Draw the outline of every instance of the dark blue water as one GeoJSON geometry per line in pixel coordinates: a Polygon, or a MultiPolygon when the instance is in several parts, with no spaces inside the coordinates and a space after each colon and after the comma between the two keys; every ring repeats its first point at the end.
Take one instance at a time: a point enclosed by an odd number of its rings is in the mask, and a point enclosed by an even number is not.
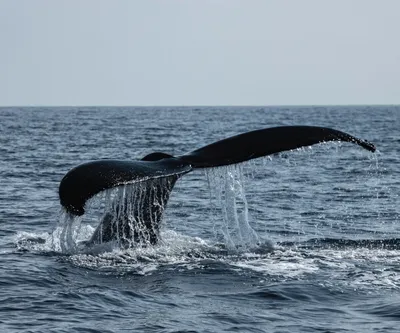
{"type": "MultiPolygon", "coordinates": [[[[103,108],[0,108],[0,332],[351,332],[397,332],[400,315],[400,168],[400,107],[363,106],[359,107],[303,107],[103,108]],[[248,131],[272,126],[301,124],[332,127],[374,142],[379,150],[373,154],[347,143],[322,144],[234,167],[192,172],[179,180],[173,192],[164,218],[161,243],[153,247],[123,250],[115,248],[60,250],[60,229],[63,225],[57,193],[60,180],[69,169],[83,162],[101,158],[138,159],[154,150],[179,155],[226,137],[248,131]],[[230,202],[218,199],[222,188],[230,180],[234,194],[242,201],[236,211],[230,202]]],[[[97,221],[95,211],[93,217],[75,228],[72,241],[77,244],[92,234],[97,221]]]]}

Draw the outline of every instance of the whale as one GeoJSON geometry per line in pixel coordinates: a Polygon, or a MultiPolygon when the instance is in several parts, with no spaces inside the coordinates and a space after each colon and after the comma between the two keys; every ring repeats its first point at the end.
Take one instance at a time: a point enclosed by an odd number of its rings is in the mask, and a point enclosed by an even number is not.
{"type": "Polygon", "coordinates": [[[280,126],[251,131],[220,140],[183,155],[175,156],[162,152],[154,152],[144,156],[141,160],[130,161],[107,159],[92,161],[79,165],[68,171],[62,179],[59,186],[59,197],[61,205],[67,213],[73,216],[81,216],[85,214],[86,205],[89,200],[100,192],[115,189],[118,194],[114,198],[102,217],[89,242],[94,244],[110,242],[116,240],[123,242],[128,246],[137,244],[146,245],[154,245],[160,240],[160,226],[167,203],[176,181],[184,175],[196,169],[220,167],[239,163],[254,159],[320,143],[332,141],[339,141],[352,143],[374,153],[376,149],[374,144],[338,130],[326,127],[310,126],[280,126]]]}

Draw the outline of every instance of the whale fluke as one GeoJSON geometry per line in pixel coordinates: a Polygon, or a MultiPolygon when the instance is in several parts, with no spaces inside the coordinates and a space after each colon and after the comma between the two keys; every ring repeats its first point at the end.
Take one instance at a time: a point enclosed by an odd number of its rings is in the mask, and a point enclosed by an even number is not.
{"type": "Polygon", "coordinates": [[[190,164],[195,168],[202,168],[222,166],[241,162],[256,158],[315,144],[330,141],[342,141],[354,143],[370,151],[375,152],[375,147],[372,143],[362,140],[343,132],[329,128],[310,126],[283,126],[252,131],[228,138],[211,144],[180,157],[184,161],[190,164]]]}
{"type": "Polygon", "coordinates": [[[374,153],[375,147],[372,143],[362,140],[343,132],[330,128],[310,126],[283,126],[253,131],[237,135],[211,144],[181,156],[176,157],[162,152],[157,152],[147,155],[138,161],[98,160],[80,165],[70,170],[63,178],[60,183],[59,190],[60,203],[68,212],[74,215],[83,215],[85,211],[85,205],[88,199],[100,192],[111,188],[134,183],[140,183],[140,189],[132,195],[129,202],[124,197],[121,202],[113,202],[113,212],[107,212],[100,223],[91,240],[96,243],[109,241],[122,235],[126,238],[141,242],[143,241],[153,244],[157,242],[159,226],[167,201],[175,183],[181,176],[197,168],[208,168],[234,164],[277,153],[328,141],[343,141],[356,144],[374,153]],[[128,203],[141,200],[141,204],[130,208],[128,203]],[[140,226],[140,232],[129,224],[133,223],[140,226]]]}
{"type": "Polygon", "coordinates": [[[62,180],[59,187],[60,204],[69,212],[79,216],[84,214],[84,208],[86,201],[101,191],[122,185],[175,175],[182,175],[192,170],[190,165],[172,157],[166,159],[154,161],[131,161],[109,160],[99,160],[82,164],[74,168],[67,173],[62,180]]]}

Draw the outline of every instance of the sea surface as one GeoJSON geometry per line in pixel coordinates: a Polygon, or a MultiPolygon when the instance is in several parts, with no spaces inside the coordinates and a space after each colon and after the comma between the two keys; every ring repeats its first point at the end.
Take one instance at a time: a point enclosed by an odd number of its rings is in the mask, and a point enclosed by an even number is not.
{"type": "Polygon", "coordinates": [[[314,332],[400,332],[400,106],[312,106],[301,107],[76,107],[0,108],[0,332],[314,332]],[[183,176],[173,190],[163,221],[160,244],[153,246],[124,249],[115,244],[93,247],[83,245],[99,223],[99,214],[94,207],[89,217],[69,226],[69,238],[65,240],[66,220],[58,199],[58,183],[71,168],[87,161],[106,158],[134,160],[156,151],[180,155],[227,137],[252,130],[281,125],[315,125],[335,128],[372,142],[378,147],[374,154],[350,143],[326,143],[262,158],[235,166],[195,171],[183,176]]]}

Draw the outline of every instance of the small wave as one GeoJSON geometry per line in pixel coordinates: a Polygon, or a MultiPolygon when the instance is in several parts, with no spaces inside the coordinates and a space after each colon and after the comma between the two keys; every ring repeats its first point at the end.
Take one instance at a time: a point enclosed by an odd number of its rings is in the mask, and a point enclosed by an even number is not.
{"type": "Polygon", "coordinates": [[[311,248],[330,248],[338,250],[348,248],[358,248],[377,249],[396,250],[400,249],[400,238],[382,239],[360,239],[356,240],[348,239],[322,238],[314,238],[301,243],[293,242],[283,242],[277,243],[282,246],[302,248],[304,249],[311,248]]]}

